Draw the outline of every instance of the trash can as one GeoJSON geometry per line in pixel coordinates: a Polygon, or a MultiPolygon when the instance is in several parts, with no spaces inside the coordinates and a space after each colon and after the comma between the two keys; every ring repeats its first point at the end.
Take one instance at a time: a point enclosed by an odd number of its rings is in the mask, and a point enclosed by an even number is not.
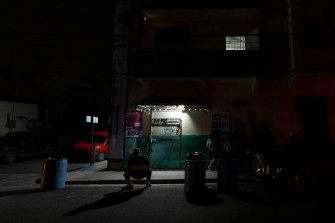
{"type": "Polygon", "coordinates": [[[188,153],[186,156],[185,174],[184,189],[186,193],[191,193],[202,192],[205,188],[206,163],[204,157],[201,153],[197,152],[193,153],[188,153]]]}
{"type": "Polygon", "coordinates": [[[62,189],[65,187],[66,177],[68,162],[67,158],[56,159],[54,158],[49,158],[44,161],[43,166],[41,179],[40,184],[40,189],[43,190],[53,190],[62,189]]]}
{"type": "Polygon", "coordinates": [[[227,193],[231,193],[237,191],[238,187],[238,166],[237,159],[235,158],[230,158],[228,159],[218,159],[217,162],[217,184],[218,191],[224,192],[227,193]]]}

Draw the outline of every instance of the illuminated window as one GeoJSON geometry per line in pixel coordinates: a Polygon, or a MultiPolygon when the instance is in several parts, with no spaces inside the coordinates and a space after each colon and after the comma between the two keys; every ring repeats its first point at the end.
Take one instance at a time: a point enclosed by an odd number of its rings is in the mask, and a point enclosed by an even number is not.
{"type": "Polygon", "coordinates": [[[244,36],[227,36],[226,39],[226,50],[246,50],[246,37],[244,36]]]}

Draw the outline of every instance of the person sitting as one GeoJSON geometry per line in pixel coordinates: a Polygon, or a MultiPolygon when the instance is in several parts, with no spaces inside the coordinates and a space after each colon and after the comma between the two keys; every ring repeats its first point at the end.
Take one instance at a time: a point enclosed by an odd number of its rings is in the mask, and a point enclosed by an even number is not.
{"type": "Polygon", "coordinates": [[[151,181],[151,175],[152,171],[150,162],[148,158],[140,153],[139,149],[135,148],[133,151],[133,157],[130,158],[128,162],[128,165],[123,174],[126,182],[126,186],[122,188],[124,189],[122,190],[131,190],[133,189],[133,185],[131,183],[132,172],[130,167],[134,165],[143,165],[147,166],[146,178],[147,182],[146,186],[149,187],[151,186],[150,179],[151,181]]]}

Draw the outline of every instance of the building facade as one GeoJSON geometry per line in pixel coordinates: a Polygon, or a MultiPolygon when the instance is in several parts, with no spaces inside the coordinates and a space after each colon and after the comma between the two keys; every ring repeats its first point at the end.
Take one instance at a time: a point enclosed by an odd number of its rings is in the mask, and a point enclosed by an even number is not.
{"type": "Polygon", "coordinates": [[[141,0],[134,3],[125,0],[119,2],[124,29],[114,35],[123,42],[115,50],[120,52],[114,59],[114,66],[120,69],[113,74],[122,77],[127,76],[127,104],[123,106],[125,112],[140,117],[137,126],[126,126],[135,131],[133,135],[127,131],[123,143],[111,147],[108,155],[109,169],[123,168],[134,147],[139,147],[150,159],[155,169],[179,169],[184,167],[187,154],[195,151],[203,153],[208,160],[205,144],[209,132],[215,133],[222,145],[228,139],[233,140],[238,158],[242,162],[246,162],[248,156],[254,152],[271,152],[278,145],[289,142],[291,133],[296,133],[300,139],[310,140],[320,138],[327,140],[335,139],[334,130],[335,115],[333,107],[335,95],[332,91],[332,84],[335,80],[332,75],[333,66],[332,59],[331,34],[334,19],[331,13],[334,9],[332,1],[291,1],[287,0],[259,1],[246,1],[242,0],[230,2],[216,1],[159,1],[141,0]]]}

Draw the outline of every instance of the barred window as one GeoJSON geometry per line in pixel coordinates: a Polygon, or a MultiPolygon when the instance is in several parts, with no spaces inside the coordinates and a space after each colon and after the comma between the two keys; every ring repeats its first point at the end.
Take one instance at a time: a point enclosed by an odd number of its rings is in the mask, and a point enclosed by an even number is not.
{"type": "Polygon", "coordinates": [[[226,50],[246,50],[246,40],[245,36],[226,36],[226,50]]]}

